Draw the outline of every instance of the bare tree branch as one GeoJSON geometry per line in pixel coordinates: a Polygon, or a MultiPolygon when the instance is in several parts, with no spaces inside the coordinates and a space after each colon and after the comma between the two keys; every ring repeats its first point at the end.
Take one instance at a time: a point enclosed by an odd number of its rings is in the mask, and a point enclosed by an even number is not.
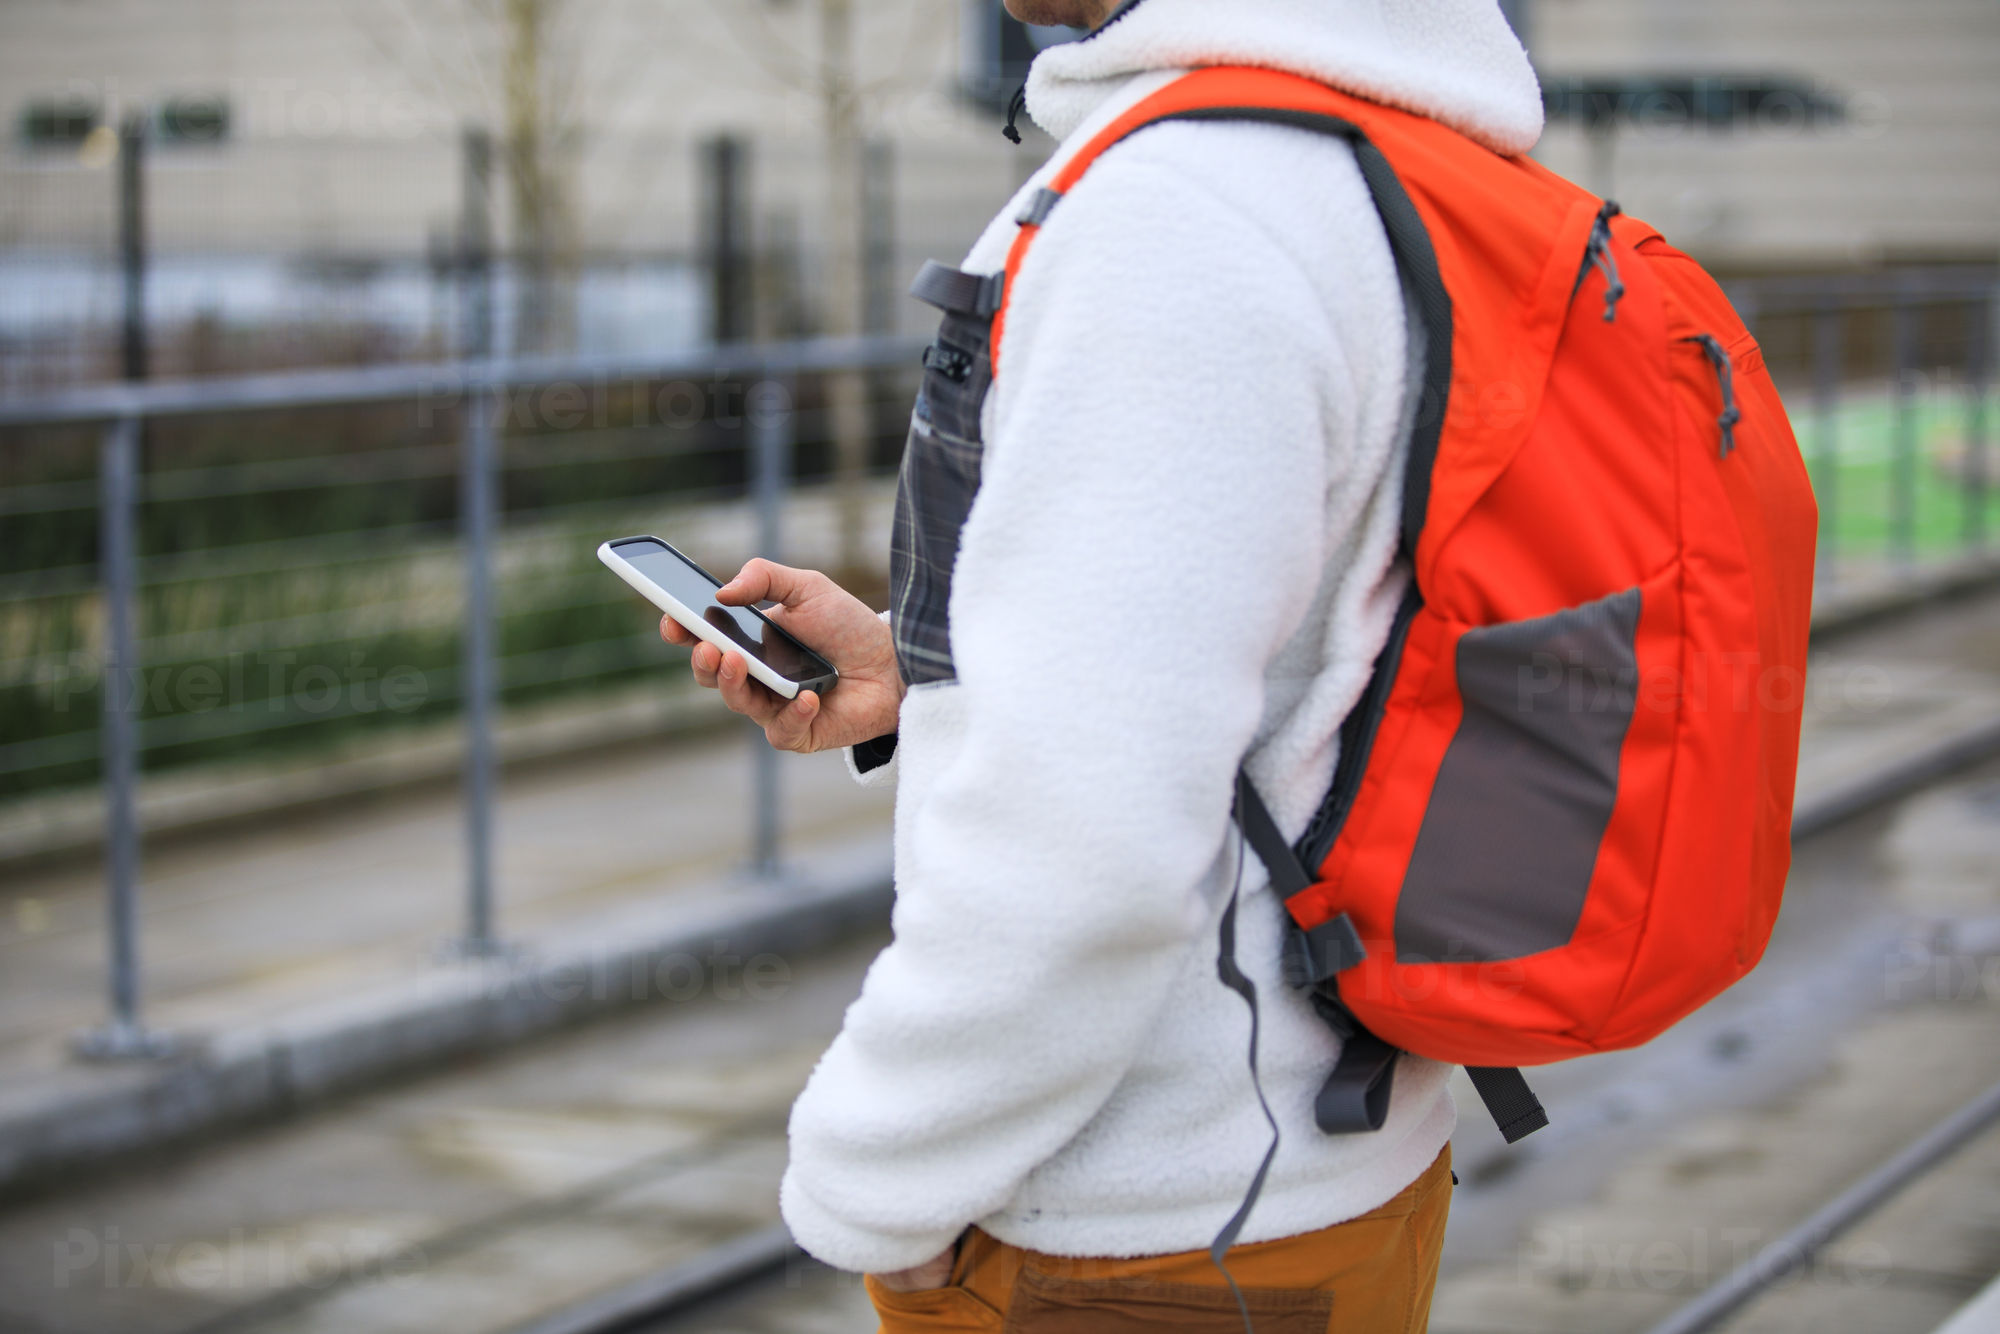
{"type": "Polygon", "coordinates": [[[766,74],[785,86],[817,94],[825,92],[822,79],[813,62],[786,44],[761,6],[745,4],[740,0],[724,0],[711,8],[720,14],[741,52],[763,68],[766,74]]]}
{"type": "MultiPolygon", "coordinates": [[[[409,0],[343,0],[343,8],[352,22],[389,65],[397,69],[416,92],[435,98],[459,118],[489,115],[496,100],[480,63],[469,55],[456,60],[436,49],[430,32],[412,12],[409,0]],[[402,29],[408,43],[393,42],[385,35],[383,22],[370,20],[362,11],[373,6],[389,13],[388,26],[402,29]]],[[[458,0],[438,0],[438,7],[451,10],[462,35],[467,36],[458,0]]],[[[458,51],[468,52],[472,44],[468,41],[457,44],[458,51]]]]}

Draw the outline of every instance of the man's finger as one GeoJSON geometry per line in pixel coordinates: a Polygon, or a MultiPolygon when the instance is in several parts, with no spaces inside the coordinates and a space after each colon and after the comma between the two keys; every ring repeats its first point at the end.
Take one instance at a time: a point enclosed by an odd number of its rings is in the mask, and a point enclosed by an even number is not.
{"type": "Polygon", "coordinates": [[[810,596],[826,576],[817,572],[784,566],[762,558],[755,558],[746,564],[738,574],[718,591],[717,600],[728,605],[749,605],[766,600],[786,604],[794,604],[810,596]]]}
{"type": "Polygon", "coordinates": [[[809,750],[812,725],[818,714],[819,700],[816,692],[806,691],[787,703],[766,727],[766,738],[773,747],[780,750],[800,752],[809,750]]]}
{"type": "Polygon", "coordinates": [[[697,637],[670,616],[663,616],[661,623],[661,634],[663,639],[670,644],[686,647],[697,642],[697,637]]]}
{"type": "Polygon", "coordinates": [[[740,654],[731,653],[724,656],[718,675],[723,698],[729,709],[768,727],[787,703],[750,677],[746,662],[740,654]]]}
{"type": "Polygon", "coordinates": [[[714,646],[702,642],[697,644],[691,657],[693,674],[698,684],[704,688],[715,689],[718,684],[718,672],[721,665],[721,654],[714,646]]]}

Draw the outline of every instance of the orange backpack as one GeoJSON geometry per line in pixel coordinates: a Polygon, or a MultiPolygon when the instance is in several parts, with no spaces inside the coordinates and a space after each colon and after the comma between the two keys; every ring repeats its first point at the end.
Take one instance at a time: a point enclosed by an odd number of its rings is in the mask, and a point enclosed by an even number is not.
{"type": "Polygon", "coordinates": [[[1402,545],[1415,577],[1366,693],[1346,723],[1330,794],[1300,841],[1288,846],[1248,781],[1239,779],[1237,817],[1294,919],[1286,975],[1348,1040],[1316,1110],[1329,1133],[1379,1128],[1398,1050],[1467,1066],[1510,1142],[1547,1122],[1515,1067],[1644,1043],[1746,973],[1763,952],[1786,879],[1817,526],[1809,479],[1758,347],[1713,280],[1651,228],[1524,158],[1499,156],[1440,124],[1280,72],[1226,67],[1196,70],[1134,106],[1080,150],[1026,206],[1002,283],[949,274],[984,294],[997,355],[1010,288],[1041,227],[1100,154],[1138,129],[1169,121],[1258,121],[1329,133],[1350,142],[1384,224],[1421,334],[1416,334],[1402,545]]]}

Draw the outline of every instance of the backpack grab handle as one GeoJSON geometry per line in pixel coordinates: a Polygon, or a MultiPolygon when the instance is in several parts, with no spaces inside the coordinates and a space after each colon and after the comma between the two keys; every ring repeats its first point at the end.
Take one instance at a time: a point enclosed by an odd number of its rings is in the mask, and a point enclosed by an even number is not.
{"type": "Polygon", "coordinates": [[[1394,1069],[1401,1052],[1364,1029],[1357,1028],[1344,1042],[1339,1060],[1315,1098],[1314,1113],[1318,1128],[1326,1134],[1370,1133],[1382,1129],[1388,1110],[1394,1069]]]}

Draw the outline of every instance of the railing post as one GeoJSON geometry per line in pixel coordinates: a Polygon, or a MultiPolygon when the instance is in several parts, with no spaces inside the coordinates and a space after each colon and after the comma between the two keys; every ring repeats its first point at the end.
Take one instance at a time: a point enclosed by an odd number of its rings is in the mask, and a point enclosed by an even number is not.
{"type": "Polygon", "coordinates": [[[1821,520],[1822,547],[1818,563],[1821,583],[1830,588],[1838,582],[1840,506],[1838,410],[1844,346],[1844,312],[1836,297],[1825,297],[1814,319],[1814,421],[1815,489],[1821,520]]]}
{"type": "Polygon", "coordinates": [[[137,808],[139,674],[135,628],[137,473],[141,420],[134,415],[112,421],[103,438],[100,471],[100,548],[105,614],[100,741],[106,800],[107,927],[110,1018],[104,1026],[82,1034],[75,1045],[79,1054],[94,1059],[159,1056],[171,1049],[168,1037],[145,1030],[140,1019],[137,898],[140,829],[137,808]]]}
{"type": "MultiPolygon", "coordinates": [[[[745,417],[750,437],[753,500],[757,518],[757,553],[773,561],[783,561],[783,510],[789,478],[793,440],[793,399],[789,382],[768,375],[747,394],[745,417]]],[[[781,802],[779,756],[766,741],[761,729],[752,725],[750,738],[753,749],[753,815],[751,873],[762,880],[776,880],[781,874],[781,802]]]]}
{"type": "Polygon", "coordinates": [[[1896,293],[1892,321],[1895,370],[1890,532],[1890,555],[1892,565],[1906,572],[1914,560],[1917,498],[1916,346],[1917,310],[1908,292],[1896,293]]]}
{"type": "Polygon", "coordinates": [[[466,602],[461,668],[465,734],[463,785],[466,819],[468,898],[465,952],[476,955],[490,954],[496,946],[493,903],[492,846],[493,769],[492,710],[494,690],[491,575],[494,510],[494,393],[483,381],[470,394],[460,475],[460,506],[465,555],[466,602]]]}
{"type": "Polygon", "coordinates": [[[466,132],[463,235],[465,287],[464,340],[470,368],[460,470],[460,514],[465,553],[466,608],[462,640],[461,687],[465,732],[463,779],[467,858],[467,914],[463,951],[470,956],[488,955],[497,951],[493,886],[494,707],[494,614],[492,594],[493,537],[497,508],[495,423],[500,386],[493,381],[494,324],[490,213],[491,141],[485,131],[475,128],[466,132]]]}
{"type": "Polygon", "coordinates": [[[710,281],[711,337],[717,345],[745,341],[753,335],[753,258],[750,248],[749,204],[749,146],[742,138],[724,133],[703,144],[701,159],[706,265],[710,281]]]}
{"type": "Polygon", "coordinates": [[[145,217],[145,157],[147,146],[144,118],[135,114],[128,116],[120,127],[118,165],[119,197],[119,230],[122,290],[122,321],[121,354],[123,378],[131,382],[148,379],[149,355],[145,311],[147,256],[145,217]]]}
{"type": "Polygon", "coordinates": [[[1968,361],[1968,411],[1963,480],[1963,538],[1968,550],[1982,550],[1986,543],[1988,492],[1988,398],[1996,318],[2000,311],[1991,288],[1979,298],[1973,310],[1968,361]]]}

